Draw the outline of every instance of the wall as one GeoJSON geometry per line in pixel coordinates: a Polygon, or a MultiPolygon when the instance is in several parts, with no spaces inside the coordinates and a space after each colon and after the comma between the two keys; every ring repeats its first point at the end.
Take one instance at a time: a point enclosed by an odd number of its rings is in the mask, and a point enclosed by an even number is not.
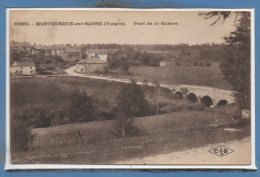
{"type": "Polygon", "coordinates": [[[106,63],[95,63],[97,64],[91,63],[93,64],[76,64],[75,72],[84,74],[87,73],[92,73],[97,71],[98,72],[104,72],[106,67],[108,67],[108,64],[106,63]],[[81,72],[82,71],[84,72],[81,72]]]}

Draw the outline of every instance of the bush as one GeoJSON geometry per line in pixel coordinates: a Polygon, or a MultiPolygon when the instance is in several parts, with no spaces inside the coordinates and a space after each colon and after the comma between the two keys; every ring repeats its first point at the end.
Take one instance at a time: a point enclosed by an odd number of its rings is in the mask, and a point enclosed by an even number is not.
{"type": "Polygon", "coordinates": [[[161,87],[160,89],[160,93],[166,95],[167,96],[171,95],[172,92],[171,89],[170,89],[166,87],[161,87]]]}
{"type": "Polygon", "coordinates": [[[201,104],[190,104],[186,106],[186,110],[202,111],[205,110],[205,105],[201,104]]]}
{"type": "Polygon", "coordinates": [[[21,116],[17,114],[17,115],[12,118],[11,121],[10,129],[11,134],[10,135],[11,147],[11,151],[14,152],[19,152],[28,150],[30,147],[29,141],[30,142],[32,142],[34,137],[34,135],[30,133],[30,129],[28,124],[26,122],[21,116]]]}
{"type": "Polygon", "coordinates": [[[202,62],[200,62],[200,66],[204,66],[204,63],[202,62]]]}
{"type": "Polygon", "coordinates": [[[134,123],[134,119],[132,118],[124,118],[120,116],[114,121],[112,129],[110,132],[112,135],[118,138],[123,137],[121,138],[136,136],[140,136],[142,133],[142,131],[135,126],[134,123]]]}
{"type": "Polygon", "coordinates": [[[211,65],[211,64],[208,60],[205,64],[205,66],[206,66],[210,67],[211,65]]]}
{"type": "Polygon", "coordinates": [[[164,108],[165,113],[177,112],[183,110],[183,105],[179,105],[171,104],[169,105],[168,105],[165,107],[164,108]]]}
{"type": "Polygon", "coordinates": [[[189,92],[189,90],[185,87],[180,89],[183,94],[183,96],[184,94],[186,97],[189,92]]]}
{"type": "Polygon", "coordinates": [[[180,66],[180,62],[178,62],[180,61],[176,62],[176,66],[180,66]]]}
{"type": "Polygon", "coordinates": [[[195,61],[194,64],[194,66],[198,66],[198,61],[195,61]]]}
{"type": "Polygon", "coordinates": [[[12,152],[19,151],[23,151],[27,150],[28,146],[29,139],[28,138],[28,133],[27,128],[22,120],[17,119],[13,121],[12,120],[11,127],[11,138],[10,136],[11,144],[11,150],[12,152]]]}
{"type": "Polygon", "coordinates": [[[116,103],[116,107],[117,113],[119,113],[127,116],[127,118],[131,117],[135,117],[144,116],[146,115],[149,108],[148,102],[145,97],[144,93],[140,86],[136,84],[136,82],[132,80],[130,84],[123,84],[120,91],[119,95],[117,97],[116,103]]]}
{"type": "Polygon", "coordinates": [[[77,89],[74,89],[72,93],[70,95],[70,104],[68,109],[70,117],[72,122],[83,122],[92,121],[96,119],[95,115],[96,109],[93,104],[93,99],[87,95],[88,94],[84,91],[85,90],[81,91],[77,89]]]}

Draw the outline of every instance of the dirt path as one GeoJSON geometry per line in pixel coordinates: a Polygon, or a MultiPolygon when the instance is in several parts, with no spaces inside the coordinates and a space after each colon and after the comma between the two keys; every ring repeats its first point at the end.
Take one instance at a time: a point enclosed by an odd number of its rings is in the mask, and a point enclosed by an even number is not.
{"type": "Polygon", "coordinates": [[[238,140],[225,143],[212,144],[198,148],[195,148],[188,150],[177,152],[152,156],[141,158],[136,158],[131,160],[116,162],[116,164],[151,164],[149,165],[156,164],[172,164],[170,165],[177,164],[179,165],[184,164],[205,164],[209,165],[210,164],[214,165],[219,164],[238,164],[242,165],[246,164],[250,164],[251,158],[251,145],[250,136],[239,141],[238,140]],[[229,148],[235,151],[222,157],[213,154],[208,151],[220,145],[222,145],[229,148]]]}

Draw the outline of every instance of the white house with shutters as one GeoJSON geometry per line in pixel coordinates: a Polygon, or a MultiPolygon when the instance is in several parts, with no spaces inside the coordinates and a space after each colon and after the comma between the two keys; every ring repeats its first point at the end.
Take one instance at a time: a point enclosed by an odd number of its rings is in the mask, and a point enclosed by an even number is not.
{"type": "Polygon", "coordinates": [[[11,65],[10,70],[10,74],[13,76],[27,76],[25,75],[29,76],[37,74],[36,73],[36,69],[35,64],[30,60],[28,60],[24,59],[26,60],[13,61],[15,62],[11,65]]]}

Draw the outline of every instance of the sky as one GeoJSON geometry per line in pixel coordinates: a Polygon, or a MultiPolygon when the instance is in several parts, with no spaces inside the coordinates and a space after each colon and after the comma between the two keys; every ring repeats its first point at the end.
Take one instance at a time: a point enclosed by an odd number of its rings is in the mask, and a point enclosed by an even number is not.
{"type": "Polygon", "coordinates": [[[212,43],[224,43],[223,37],[228,35],[232,31],[234,31],[234,17],[228,18],[225,22],[220,22],[214,25],[209,25],[214,22],[214,19],[207,20],[198,15],[199,11],[132,11],[128,10],[122,11],[110,11],[102,10],[98,11],[92,10],[82,10],[78,11],[72,10],[11,10],[9,13],[9,41],[26,41],[31,43],[44,44],[81,44],[104,43],[131,44],[176,44],[185,43],[193,45],[193,44],[212,43]],[[36,26],[37,22],[73,22],[73,25],[57,26],[36,26]],[[100,26],[86,25],[76,26],[75,22],[85,24],[85,22],[99,22],[103,24],[100,26]],[[106,22],[112,23],[117,22],[124,23],[124,26],[105,26],[106,22]],[[30,25],[23,26],[16,23],[25,22],[30,25]],[[171,25],[162,25],[162,22],[167,23],[171,23],[171,25]],[[153,25],[147,25],[148,21],[153,25]],[[144,23],[146,25],[140,25],[144,23]],[[138,23],[139,25],[134,25],[138,23]],[[155,25],[156,23],[160,25],[155,25]]]}

